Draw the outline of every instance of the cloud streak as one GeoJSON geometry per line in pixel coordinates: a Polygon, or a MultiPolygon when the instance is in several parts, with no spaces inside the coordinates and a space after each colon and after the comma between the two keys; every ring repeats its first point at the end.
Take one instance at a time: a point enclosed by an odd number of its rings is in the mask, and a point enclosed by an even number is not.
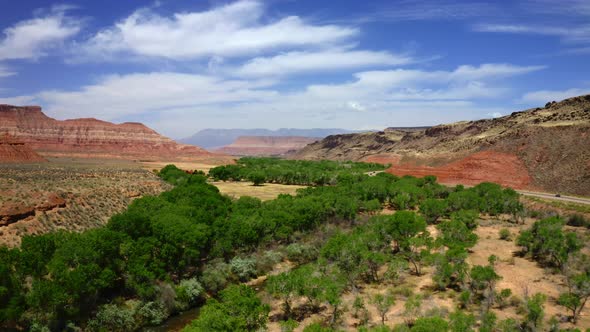
{"type": "Polygon", "coordinates": [[[31,59],[36,59],[46,55],[47,50],[61,46],[63,42],[77,34],[81,29],[82,22],[66,15],[66,11],[68,7],[61,6],[54,7],[50,14],[45,16],[19,22],[3,31],[4,36],[0,41],[0,60],[31,59]]]}
{"type": "Polygon", "coordinates": [[[411,56],[405,55],[398,55],[383,51],[373,51],[335,49],[331,50],[309,51],[299,51],[289,52],[270,57],[258,57],[250,60],[237,69],[234,73],[239,76],[278,76],[295,73],[325,71],[367,67],[370,66],[386,66],[403,65],[411,63],[415,61],[411,56]]]}
{"type": "Polygon", "coordinates": [[[576,43],[585,43],[590,42],[590,25],[583,25],[572,27],[560,27],[544,26],[530,25],[508,24],[482,24],[474,26],[474,30],[480,32],[504,33],[521,34],[530,34],[541,35],[556,36],[567,42],[576,43]]]}

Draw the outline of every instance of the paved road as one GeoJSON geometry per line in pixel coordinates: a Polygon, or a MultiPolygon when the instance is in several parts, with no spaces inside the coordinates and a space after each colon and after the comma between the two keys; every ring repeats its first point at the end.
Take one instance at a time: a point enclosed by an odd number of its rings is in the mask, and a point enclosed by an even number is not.
{"type": "Polygon", "coordinates": [[[525,191],[517,190],[520,194],[527,196],[530,196],[554,200],[571,202],[575,203],[584,204],[590,205],[590,198],[585,198],[570,196],[566,196],[562,195],[561,197],[556,197],[555,194],[536,192],[525,191]]]}

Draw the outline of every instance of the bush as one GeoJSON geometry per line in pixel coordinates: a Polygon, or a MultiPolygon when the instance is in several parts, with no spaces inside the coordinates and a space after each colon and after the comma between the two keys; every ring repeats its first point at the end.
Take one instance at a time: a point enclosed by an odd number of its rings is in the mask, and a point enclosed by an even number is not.
{"type": "Polygon", "coordinates": [[[275,265],[283,260],[283,255],[277,251],[269,250],[262,255],[256,259],[256,274],[261,275],[265,274],[273,269],[275,265]]]}
{"type": "Polygon", "coordinates": [[[176,298],[178,306],[181,310],[186,309],[195,303],[202,294],[204,290],[202,285],[198,281],[196,278],[182,280],[176,288],[176,298]]]}
{"type": "Polygon", "coordinates": [[[158,325],[162,323],[169,315],[168,311],[166,310],[165,306],[162,302],[158,301],[151,301],[142,304],[138,307],[137,311],[137,315],[141,318],[143,324],[152,325],[158,325]]]}
{"type": "Polygon", "coordinates": [[[116,332],[120,331],[123,332],[134,330],[136,326],[136,323],[134,317],[135,312],[131,309],[126,307],[121,307],[114,304],[106,304],[100,307],[94,319],[90,320],[88,323],[88,329],[92,331],[111,331],[116,332]]]}
{"type": "Polygon", "coordinates": [[[221,260],[218,259],[213,261],[209,264],[205,266],[201,277],[201,281],[206,290],[212,293],[216,293],[222,289],[228,284],[228,280],[230,276],[231,272],[231,268],[229,264],[227,264],[221,260]]]}
{"type": "Polygon", "coordinates": [[[511,238],[511,233],[508,229],[504,228],[502,228],[499,232],[499,238],[502,240],[509,241],[511,238]]]}
{"type": "Polygon", "coordinates": [[[289,260],[299,265],[304,264],[310,262],[318,257],[319,252],[314,246],[306,244],[293,243],[286,247],[286,253],[289,260]]]}
{"type": "Polygon", "coordinates": [[[256,260],[252,258],[246,258],[234,257],[230,262],[231,270],[239,279],[239,280],[243,282],[248,280],[256,276],[256,260]]]}
{"type": "Polygon", "coordinates": [[[573,214],[568,217],[567,221],[567,225],[577,227],[585,227],[590,228],[590,221],[589,221],[582,215],[577,214],[573,214]]]}

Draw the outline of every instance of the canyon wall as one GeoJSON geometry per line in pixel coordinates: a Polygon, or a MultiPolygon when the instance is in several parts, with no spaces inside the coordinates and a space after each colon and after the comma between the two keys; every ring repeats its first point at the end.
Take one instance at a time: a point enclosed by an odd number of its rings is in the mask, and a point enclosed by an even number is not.
{"type": "Polygon", "coordinates": [[[161,135],[142,124],[129,122],[120,124],[116,124],[91,118],[76,119],[60,121],[46,116],[38,106],[28,106],[22,107],[7,105],[0,105],[0,135],[9,135],[22,142],[35,151],[44,156],[65,156],[95,158],[113,158],[159,160],[188,160],[212,156],[210,152],[196,146],[181,144],[161,135]]]}

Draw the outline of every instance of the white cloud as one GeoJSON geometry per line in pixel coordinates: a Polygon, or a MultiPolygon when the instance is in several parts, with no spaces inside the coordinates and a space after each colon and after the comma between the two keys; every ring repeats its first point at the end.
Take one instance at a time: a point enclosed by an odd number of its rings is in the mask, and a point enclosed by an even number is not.
{"type": "Polygon", "coordinates": [[[565,42],[582,43],[590,42],[590,25],[583,25],[567,27],[561,26],[537,25],[505,24],[481,24],[474,27],[474,31],[485,32],[505,33],[522,34],[530,34],[556,36],[562,38],[565,42]]]}
{"type": "Polygon", "coordinates": [[[579,88],[571,88],[571,89],[559,91],[560,90],[542,90],[530,92],[522,96],[521,101],[529,103],[544,104],[551,101],[561,101],[561,100],[576,96],[590,94],[590,88],[583,89],[579,88]]]}
{"type": "Polygon", "coordinates": [[[205,127],[221,127],[238,123],[242,127],[290,127],[331,126],[356,127],[360,111],[370,125],[381,122],[383,126],[431,124],[482,117],[489,113],[506,111],[480,106],[475,100],[499,96],[509,91],[496,81],[506,77],[522,74],[542,68],[499,64],[486,64],[478,66],[462,66],[450,71],[398,70],[367,71],[354,74],[352,82],[311,85],[301,90],[292,92],[278,91],[279,81],[264,79],[228,79],[220,76],[161,72],[132,74],[106,77],[93,84],[74,91],[45,91],[38,96],[50,115],[58,118],[91,117],[114,121],[122,121],[142,119],[164,133],[174,137],[188,136],[198,129],[205,127]]]}
{"type": "Polygon", "coordinates": [[[227,80],[220,78],[208,76],[166,72],[157,73],[142,73],[107,77],[96,84],[83,87],[78,91],[47,91],[40,94],[40,98],[45,101],[50,113],[61,118],[67,118],[85,116],[92,116],[107,120],[111,120],[126,116],[147,112],[153,112],[190,106],[194,107],[207,105],[249,101],[255,101],[264,100],[275,95],[273,91],[258,89],[269,85],[270,81],[249,81],[227,80]]]}
{"type": "Polygon", "coordinates": [[[484,82],[541,70],[543,66],[517,66],[505,64],[485,64],[478,66],[461,66],[452,71],[432,71],[397,69],[393,70],[369,71],[354,74],[357,80],[349,83],[326,85],[312,85],[308,87],[307,93],[312,96],[332,97],[339,96],[348,96],[348,98],[372,98],[376,100],[407,100],[466,99],[484,97],[494,97],[500,95],[506,89],[489,86],[484,82]]]}
{"type": "Polygon", "coordinates": [[[354,101],[349,101],[347,104],[350,108],[356,111],[363,112],[367,110],[366,107],[359,103],[354,101]]]}
{"type": "Polygon", "coordinates": [[[91,58],[107,59],[121,53],[127,53],[135,55],[183,60],[209,56],[243,56],[281,48],[309,46],[324,46],[340,42],[358,34],[358,29],[343,26],[331,25],[311,25],[296,16],[289,16],[270,22],[264,20],[264,5],[258,1],[243,0],[201,12],[178,13],[170,17],[164,17],[145,9],[137,11],[111,28],[100,31],[80,47],[91,58]]]}
{"type": "Polygon", "coordinates": [[[385,8],[381,8],[376,12],[371,15],[365,16],[359,21],[407,21],[430,20],[462,20],[477,17],[491,16],[499,12],[498,7],[490,2],[472,2],[452,0],[422,0],[420,1],[406,0],[390,2],[392,4],[385,8]]]}
{"type": "Polygon", "coordinates": [[[81,28],[81,22],[66,16],[65,11],[70,7],[59,6],[52,9],[51,13],[45,16],[19,22],[3,31],[5,37],[0,40],[0,60],[17,59],[36,59],[45,55],[47,49],[54,48],[61,45],[64,41],[78,33],[81,28]]]}
{"type": "Polygon", "coordinates": [[[487,113],[486,115],[492,118],[496,118],[504,116],[503,115],[503,114],[499,112],[493,112],[491,113],[487,113]]]}
{"type": "Polygon", "coordinates": [[[404,55],[396,55],[389,52],[380,51],[347,50],[345,49],[330,49],[332,50],[309,51],[293,51],[270,57],[259,57],[252,59],[233,72],[239,76],[268,76],[283,75],[298,72],[312,72],[345,69],[365,67],[370,66],[399,65],[411,63],[413,60],[410,56],[404,55]]]}

